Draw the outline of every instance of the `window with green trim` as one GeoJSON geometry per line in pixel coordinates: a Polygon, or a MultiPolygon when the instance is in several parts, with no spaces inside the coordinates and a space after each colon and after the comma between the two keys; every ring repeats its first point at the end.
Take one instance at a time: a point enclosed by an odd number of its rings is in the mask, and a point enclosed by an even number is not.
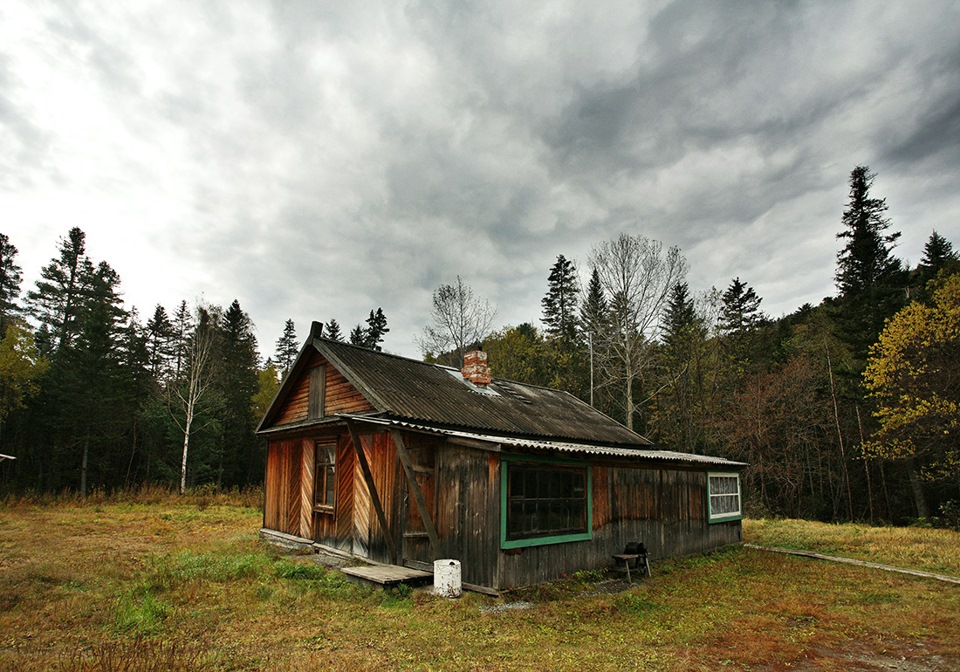
{"type": "Polygon", "coordinates": [[[708,473],[709,522],[720,522],[742,518],[740,479],[738,473],[708,473]]]}
{"type": "Polygon", "coordinates": [[[509,548],[584,539],[589,539],[591,534],[590,505],[590,477],[587,465],[573,465],[536,462],[503,461],[505,487],[502,542],[502,547],[509,548]]]}

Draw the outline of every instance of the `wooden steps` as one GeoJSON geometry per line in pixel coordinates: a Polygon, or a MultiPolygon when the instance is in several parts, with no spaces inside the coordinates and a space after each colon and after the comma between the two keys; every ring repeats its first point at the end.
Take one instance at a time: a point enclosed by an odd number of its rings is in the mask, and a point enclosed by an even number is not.
{"type": "Polygon", "coordinates": [[[350,578],[383,586],[392,586],[402,583],[416,585],[432,582],[433,578],[432,573],[394,565],[377,565],[369,566],[344,567],[340,570],[350,578]]]}

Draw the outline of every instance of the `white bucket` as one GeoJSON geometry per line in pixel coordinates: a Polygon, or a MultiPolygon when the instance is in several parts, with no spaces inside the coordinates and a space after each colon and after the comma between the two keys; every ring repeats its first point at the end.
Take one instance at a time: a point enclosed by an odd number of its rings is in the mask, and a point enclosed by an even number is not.
{"type": "Polygon", "coordinates": [[[461,574],[461,564],[459,560],[451,559],[434,560],[434,592],[441,596],[451,598],[458,598],[462,595],[461,574]]]}

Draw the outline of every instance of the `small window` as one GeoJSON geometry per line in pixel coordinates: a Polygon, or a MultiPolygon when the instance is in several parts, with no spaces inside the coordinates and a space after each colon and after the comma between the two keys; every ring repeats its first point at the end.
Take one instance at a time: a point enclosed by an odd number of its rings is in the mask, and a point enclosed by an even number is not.
{"type": "Polygon", "coordinates": [[[314,477],[314,505],[317,510],[332,512],[335,504],[335,445],[331,443],[316,442],[316,455],[314,477]]]}
{"type": "Polygon", "coordinates": [[[590,472],[586,465],[506,461],[502,463],[503,472],[502,549],[589,539],[591,534],[590,472]]]}
{"type": "Polygon", "coordinates": [[[742,518],[740,478],[737,473],[708,473],[708,479],[709,523],[733,520],[738,520],[742,518]]]}

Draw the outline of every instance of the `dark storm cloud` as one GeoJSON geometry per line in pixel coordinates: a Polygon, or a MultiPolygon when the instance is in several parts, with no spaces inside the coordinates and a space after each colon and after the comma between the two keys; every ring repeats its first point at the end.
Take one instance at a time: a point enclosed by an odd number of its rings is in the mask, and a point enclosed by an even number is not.
{"type": "MultiPolygon", "coordinates": [[[[96,240],[112,240],[118,232],[146,243],[153,255],[120,269],[130,301],[173,303],[200,295],[223,305],[238,297],[259,327],[266,354],[289,316],[305,335],[310,320],[337,318],[346,331],[380,305],[390,320],[389,348],[414,355],[413,337],[427,321],[431,291],[459,276],[499,306],[500,324],[536,321],[550,266],[560,253],[584,265],[591,246],[626,230],[682,247],[690,262],[691,286],[701,291],[739,276],[758,289],[768,311],[778,314],[831,293],[837,233],[850,169],[870,163],[895,215],[904,219],[903,256],[914,256],[932,227],[960,244],[956,184],[960,102],[960,15],[949,4],[636,2],[580,3],[327,3],[299,2],[163,3],[138,9],[45,5],[13,15],[8,39],[0,39],[0,139],[16,153],[0,157],[3,194],[28,214],[32,203],[71,202],[96,240]],[[49,114],[46,83],[76,114],[49,114]],[[155,288],[160,273],[173,280],[169,295],[155,288]],[[16,184],[59,185],[18,191],[16,184]]],[[[55,212],[46,210],[30,221],[47,228],[55,212]]]]}

